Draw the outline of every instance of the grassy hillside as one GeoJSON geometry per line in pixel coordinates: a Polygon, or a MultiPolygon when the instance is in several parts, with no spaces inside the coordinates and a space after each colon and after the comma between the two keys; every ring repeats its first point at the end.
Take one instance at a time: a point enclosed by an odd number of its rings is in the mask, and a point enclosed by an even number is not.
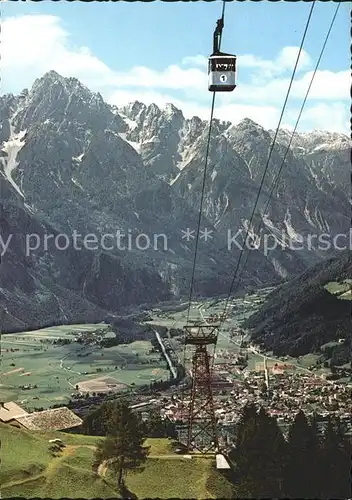
{"type": "MultiPolygon", "coordinates": [[[[89,436],[51,432],[47,433],[27,431],[0,424],[0,432],[2,456],[0,475],[1,492],[2,498],[16,497],[85,498],[119,498],[120,496],[115,487],[116,482],[111,472],[101,467],[98,475],[92,472],[92,462],[95,445],[100,438],[89,436]],[[60,437],[67,446],[56,457],[50,452],[48,440],[60,437]]],[[[232,498],[232,486],[215,468],[214,459],[186,459],[174,454],[169,439],[148,439],[146,444],[151,446],[150,456],[143,471],[128,474],[126,484],[129,490],[139,498],[171,498],[232,498]]]]}
{"type": "Polygon", "coordinates": [[[342,253],[338,256],[319,264],[306,272],[281,286],[269,295],[266,301],[256,313],[248,319],[246,326],[252,329],[252,337],[267,348],[274,350],[277,354],[302,355],[319,350],[322,345],[343,338],[347,339],[345,345],[346,355],[349,348],[350,330],[351,302],[348,298],[352,274],[352,256],[350,252],[342,253]]]}
{"type": "Polygon", "coordinates": [[[196,459],[149,459],[143,473],[132,473],[127,476],[127,485],[130,491],[136,494],[138,498],[196,498],[200,499],[209,498],[232,498],[232,489],[231,485],[215,468],[214,461],[209,459],[200,458],[196,459]]]}
{"type": "Polygon", "coordinates": [[[26,497],[49,497],[53,498],[68,497],[78,497],[87,498],[116,496],[116,491],[108,485],[99,477],[95,477],[90,470],[94,447],[98,438],[54,432],[48,433],[24,431],[1,423],[0,430],[2,456],[0,478],[2,498],[19,496],[26,497]],[[48,440],[60,437],[67,445],[62,454],[56,457],[50,452],[48,440]]]}

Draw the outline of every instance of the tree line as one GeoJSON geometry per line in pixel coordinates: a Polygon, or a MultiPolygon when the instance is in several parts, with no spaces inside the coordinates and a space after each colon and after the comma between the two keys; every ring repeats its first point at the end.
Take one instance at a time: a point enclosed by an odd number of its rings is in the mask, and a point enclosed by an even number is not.
{"type": "Polygon", "coordinates": [[[236,486],[237,493],[240,497],[263,498],[319,498],[326,499],[349,498],[351,494],[351,440],[346,437],[339,419],[330,417],[325,423],[325,428],[321,430],[317,414],[309,420],[301,410],[288,429],[287,439],[285,439],[276,419],[272,417],[263,409],[257,409],[252,403],[244,408],[237,429],[234,446],[228,456],[234,468],[230,471],[231,479],[236,486]]]}

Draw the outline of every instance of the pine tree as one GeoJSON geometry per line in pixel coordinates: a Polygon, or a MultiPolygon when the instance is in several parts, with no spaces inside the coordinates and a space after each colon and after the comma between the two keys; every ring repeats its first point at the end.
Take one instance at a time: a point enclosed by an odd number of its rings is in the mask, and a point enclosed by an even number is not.
{"type": "Polygon", "coordinates": [[[236,486],[240,483],[240,489],[236,488],[238,492],[246,496],[250,495],[256,498],[270,498],[282,496],[283,482],[283,466],[285,458],[286,448],[285,441],[275,419],[269,416],[264,409],[257,411],[254,405],[249,405],[244,408],[243,413],[239,422],[235,450],[230,454],[230,458],[235,462],[237,471],[236,486]]]}
{"type": "Polygon", "coordinates": [[[351,437],[347,437],[344,432],[342,426],[340,419],[337,419],[335,426],[336,442],[337,447],[336,454],[336,469],[335,467],[336,474],[334,478],[334,489],[330,498],[350,498],[352,489],[351,476],[351,468],[352,444],[351,437]]]}
{"type": "Polygon", "coordinates": [[[117,482],[120,489],[123,487],[123,476],[126,471],[130,469],[135,469],[141,466],[146,460],[149,450],[148,448],[143,446],[144,438],[143,426],[141,421],[137,414],[133,413],[126,402],[122,401],[115,405],[115,411],[110,417],[107,423],[107,435],[105,439],[99,443],[95,455],[95,461],[94,466],[95,468],[104,461],[111,465],[117,477],[117,482]]]}
{"type": "Polygon", "coordinates": [[[249,497],[250,496],[249,492],[253,489],[250,483],[250,476],[249,472],[250,468],[249,449],[251,442],[251,437],[255,431],[257,408],[252,404],[248,404],[243,408],[241,416],[237,426],[235,440],[235,445],[229,454],[229,458],[233,465],[233,473],[231,479],[236,486],[236,494],[245,497],[249,497]]]}
{"type": "Polygon", "coordinates": [[[249,404],[244,407],[237,429],[235,453],[233,455],[237,465],[237,469],[240,477],[247,477],[250,471],[250,461],[249,456],[252,451],[253,437],[256,433],[257,423],[257,410],[254,404],[249,404]]]}
{"type": "Polygon", "coordinates": [[[147,424],[148,436],[151,437],[159,438],[166,437],[166,427],[165,422],[161,417],[159,413],[154,411],[149,416],[149,418],[147,424]]]}
{"type": "Polygon", "coordinates": [[[256,476],[258,485],[258,493],[259,497],[271,498],[276,497],[282,497],[284,470],[284,465],[286,457],[286,444],[284,438],[275,418],[269,416],[264,409],[261,409],[258,416],[259,420],[258,433],[256,438],[258,453],[256,476]]]}
{"type": "Polygon", "coordinates": [[[318,472],[319,456],[319,452],[318,439],[316,433],[316,429],[310,426],[303,412],[301,410],[297,415],[289,430],[288,443],[288,458],[285,469],[285,496],[292,498],[317,498],[319,495],[319,476],[318,472]]]}
{"type": "Polygon", "coordinates": [[[316,498],[321,498],[322,492],[322,484],[320,479],[321,475],[322,461],[322,442],[320,434],[319,425],[319,418],[318,414],[314,413],[310,419],[311,440],[310,441],[311,453],[311,457],[313,461],[310,465],[311,469],[311,481],[312,495],[316,498]]]}
{"type": "Polygon", "coordinates": [[[333,424],[330,416],[328,419],[326,428],[324,432],[324,436],[322,445],[321,456],[321,467],[320,471],[321,491],[321,498],[330,498],[330,493],[333,489],[333,485],[335,482],[334,477],[336,473],[335,469],[336,465],[337,438],[333,424]]]}
{"type": "Polygon", "coordinates": [[[115,412],[117,407],[119,403],[115,401],[108,401],[103,403],[98,407],[95,408],[88,413],[83,420],[83,424],[82,426],[84,434],[101,436],[105,436],[107,433],[107,424],[110,419],[115,412]]]}

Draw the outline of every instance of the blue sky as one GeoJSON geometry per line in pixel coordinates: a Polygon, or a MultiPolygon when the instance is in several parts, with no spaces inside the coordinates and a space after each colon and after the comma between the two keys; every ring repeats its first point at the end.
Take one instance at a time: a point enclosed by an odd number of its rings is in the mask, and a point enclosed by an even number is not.
{"type": "MultiPolygon", "coordinates": [[[[3,92],[17,92],[24,87],[30,87],[34,79],[51,68],[66,76],[76,76],[93,90],[101,92],[105,99],[119,105],[135,98],[160,105],[171,100],[188,115],[196,114],[206,118],[211,95],[206,90],[206,70],[204,58],[212,51],[212,35],[216,20],[220,15],[223,2],[162,2],[157,0],[150,3],[134,2],[101,3],[65,2],[7,2],[2,5],[3,31],[3,92]],[[23,46],[30,52],[30,56],[23,54],[23,46]]],[[[265,127],[274,127],[278,119],[297,51],[311,5],[307,2],[246,2],[227,2],[222,49],[238,55],[238,88],[230,95],[219,95],[216,116],[235,122],[247,115],[265,127]]],[[[349,3],[342,4],[321,63],[320,69],[303,117],[301,129],[324,128],[348,133],[348,111],[350,78],[348,72],[350,57],[349,22],[349,3]]],[[[293,125],[336,6],[335,2],[316,2],[302,57],[302,63],[283,123],[287,128],[293,125]]]]}

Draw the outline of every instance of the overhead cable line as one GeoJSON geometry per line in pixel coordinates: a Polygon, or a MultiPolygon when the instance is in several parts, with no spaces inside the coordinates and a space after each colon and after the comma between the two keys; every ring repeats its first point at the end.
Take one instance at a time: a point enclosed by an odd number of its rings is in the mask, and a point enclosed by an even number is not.
{"type": "Polygon", "coordinates": [[[233,290],[239,268],[244,250],[244,246],[249,234],[259,200],[262,190],[272,154],[273,152],[277,137],[290,93],[296,72],[298,64],[312,15],[315,5],[315,0],[312,3],[302,38],[295,64],[287,92],[273,140],[269,151],[269,155],[264,170],[252,212],[247,228],[244,240],[244,244],[241,249],[240,253],[234,273],[227,299],[226,299],[223,317],[224,319],[233,290]]]}
{"type": "MultiPolygon", "coordinates": [[[[201,192],[199,211],[197,229],[195,244],[195,249],[194,256],[191,279],[189,297],[189,304],[187,316],[187,325],[189,321],[191,307],[193,288],[195,276],[196,263],[198,247],[200,230],[200,226],[202,217],[202,213],[206,180],[210,145],[211,137],[212,126],[214,111],[215,103],[216,91],[213,91],[213,95],[212,100],[208,135],[206,149],[205,160],[203,174],[203,178],[201,192]]],[[[222,28],[224,24],[225,6],[225,0],[223,0],[222,14],[221,19],[217,22],[221,21],[219,43],[219,50],[220,50],[222,34],[222,28]]]]}
{"type": "MultiPolygon", "coordinates": [[[[284,155],[278,171],[272,185],[267,202],[264,209],[263,216],[260,221],[260,222],[257,232],[258,234],[261,229],[263,224],[263,218],[266,214],[273,195],[275,189],[278,185],[279,180],[288,154],[295,134],[297,129],[311,89],[314,80],[327,44],[332,29],[337,15],[340,7],[340,3],[338,3],[334,14],[327,32],[317,61],[308,87],[298,115],[297,119],[284,155]]],[[[248,248],[246,260],[243,265],[239,274],[237,284],[234,293],[236,293],[238,289],[240,282],[242,276],[246,267],[249,257],[251,251],[248,248]]],[[[224,315],[226,312],[226,306],[225,308],[224,315]]]]}
{"type": "MultiPolygon", "coordinates": [[[[187,316],[187,326],[189,323],[191,309],[193,288],[194,282],[198,247],[203,206],[205,188],[209,154],[212,127],[215,104],[216,89],[215,91],[214,89],[212,99],[209,126],[206,148],[203,176],[199,210],[194,256],[192,271],[189,294],[189,300],[187,316]]],[[[214,33],[213,44],[213,54],[220,51],[222,36],[222,30],[224,25],[225,13],[225,0],[223,0],[222,11],[221,18],[217,21],[217,25],[214,33]]],[[[187,379],[186,360],[186,332],[183,347],[183,367],[185,380],[187,379]]],[[[185,383],[181,391],[182,409],[184,406],[184,401],[186,385],[185,383]]]]}

